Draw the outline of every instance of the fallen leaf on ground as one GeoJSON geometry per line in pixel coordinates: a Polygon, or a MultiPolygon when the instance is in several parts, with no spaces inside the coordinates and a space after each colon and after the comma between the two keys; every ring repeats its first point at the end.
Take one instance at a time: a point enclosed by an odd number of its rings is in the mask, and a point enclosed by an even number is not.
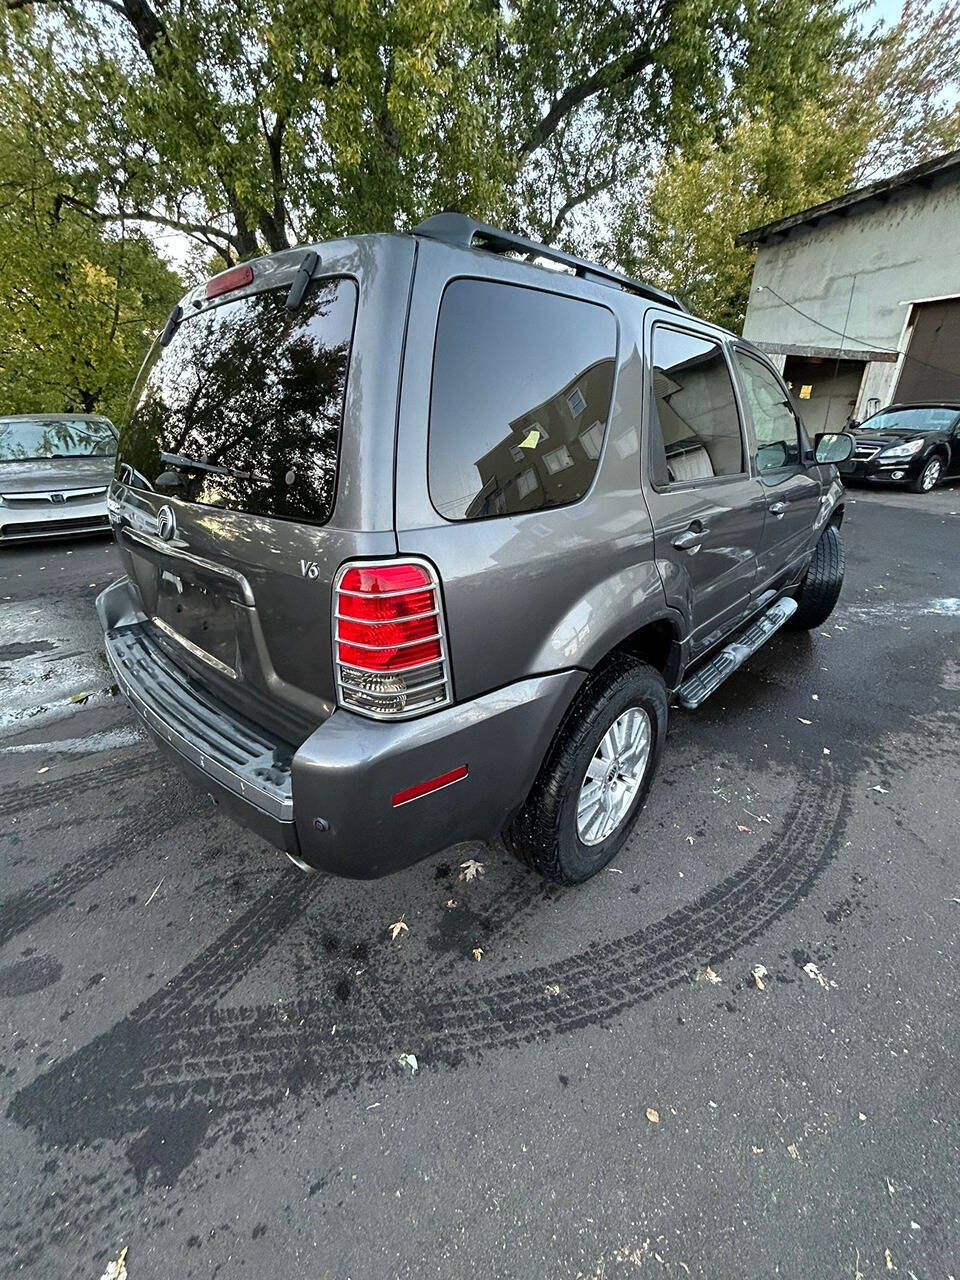
{"type": "Polygon", "coordinates": [[[40,775],[44,774],[49,771],[49,766],[45,766],[37,770],[37,774],[40,775]]]}
{"type": "Polygon", "coordinates": [[[831,984],[824,976],[815,963],[811,961],[803,966],[803,971],[810,977],[816,981],[826,990],[830,989],[831,984]]]}
{"type": "Polygon", "coordinates": [[[469,882],[475,879],[479,875],[483,875],[485,871],[484,865],[478,861],[471,858],[460,865],[460,869],[459,880],[469,882]]]}
{"type": "Polygon", "coordinates": [[[812,725],[812,720],[797,716],[799,722],[805,725],[812,725]]]}
{"type": "Polygon", "coordinates": [[[484,953],[482,949],[478,946],[472,949],[472,955],[475,961],[479,963],[482,959],[484,953]]]}
{"type": "Polygon", "coordinates": [[[82,704],[86,702],[90,696],[90,694],[86,692],[80,692],[73,695],[69,701],[73,704],[82,704]]]}
{"type": "Polygon", "coordinates": [[[721,983],[722,979],[710,966],[706,966],[702,974],[697,975],[698,979],[701,978],[712,984],[716,985],[721,983]]]}
{"type": "Polygon", "coordinates": [[[555,997],[560,995],[560,988],[559,984],[547,984],[544,989],[545,994],[549,997],[555,997]]]}
{"type": "Polygon", "coordinates": [[[752,1153],[756,1154],[760,1154],[764,1153],[764,1148],[753,1145],[751,1147],[752,1153]]]}
{"type": "Polygon", "coordinates": [[[744,824],[738,823],[737,826],[738,831],[742,833],[752,833],[752,829],[744,824]]]}
{"type": "Polygon", "coordinates": [[[872,787],[872,790],[881,794],[887,794],[890,792],[885,788],[878,784],[872,787]]]}
{"type": "Polygon", "coordinates": [[[686,841],[692,846],[694,843],[694,838],[691,834],[686,837],[686,841]]]}
{"type": "Polygon", "coordinates": [[[796,1143],[792,1143],[787,1146],[787,1151],[793,1159],[799,1159],[799,1152],[796,1143]]]}
{"type": "Polygon", "coordinates": [[[412,1075],[417,1073],[419,1064],[416,1055],[411,1053],[403,1053],[397,1059],[398,1065],[405,1069],[409,1069],[412,1075]]]}
{"type": "Polygon", "coordinates": [[[127,1280],[128,1273],[125,1264],[125,1260],[128,1250],[128,1246],[124,1246],[117,1258],[109,1263],[100,1280],[127,1280]]]}
{"type": "Polygon", "coordinates": [[[399,935],[403,932],[408,932],[409,929],[402,916],[398,921],[389,926],[389,931],[391,936],[391,940],[396,940],[399,935]]]}
{"type": "Polygon", "coordinates": [[[651,1123],[656,1124],[660,1122],[660,1118],[659,1111],[652,1107],[648,1107],[645,1112],[647,1120],[651,1123]]]}
{"type": "Polygon", "coordinates": [[[768,972],[763,964],[757,964],[752,967],[751,975],[756,987],[761,991],[765,990],[765,984],[764,980],[768,977],[768,972]]]}
{"type": "Polygon", "coordinates": [[[889,1272],[895,1270],[892,1256],[889,1248],[886,1248],[884,1252],[886,1267],[889,1272]]]}
{"type": "Polygon", "coordinates": [[[457,906],[457,902],[454,898],[447,899],[446,905],[447,909],[452,909],[457,906]]]}

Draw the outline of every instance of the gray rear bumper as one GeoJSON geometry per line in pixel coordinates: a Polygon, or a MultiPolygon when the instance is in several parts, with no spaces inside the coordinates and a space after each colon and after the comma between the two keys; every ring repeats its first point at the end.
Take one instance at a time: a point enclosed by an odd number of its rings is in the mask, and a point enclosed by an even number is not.
{"type": "Polygon", "coordinates": [[[108,660],[122,690],[161,745],[174,752],[183,770],[232,815],[298,860],[331,873],[360,878],[380,877],[462,840],[493,838],[526,798],[555,730],[585,676],[578,669],[535,677],[417,719],[392,723],[375,721],[338,709],[297,748],[277,740],[233,711],[174,663],[153,643],[124,578],[102,592],[97,602],[108,660]],[[395,794],[466,764],[468,775],[450,786],[395,807],[395,794]]]}

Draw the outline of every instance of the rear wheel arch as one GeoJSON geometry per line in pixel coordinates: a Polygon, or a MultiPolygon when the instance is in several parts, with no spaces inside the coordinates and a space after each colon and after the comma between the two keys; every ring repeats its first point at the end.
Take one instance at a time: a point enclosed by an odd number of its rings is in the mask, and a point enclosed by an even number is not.
{"type": "Polygon", "coordinates": [[[668,687],[672,688],[677,682],[682,664],[682,633],[677,619],[666,616],[660,616],[647,622],[620,641],[596,666],[599,667],[621,655],[649,664],[662,675],[668,687]]]}

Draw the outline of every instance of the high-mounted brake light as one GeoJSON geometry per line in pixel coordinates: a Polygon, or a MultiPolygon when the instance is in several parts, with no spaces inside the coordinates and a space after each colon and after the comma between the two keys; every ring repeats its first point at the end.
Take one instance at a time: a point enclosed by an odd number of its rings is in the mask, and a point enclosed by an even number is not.
{"type": "Polygon", "coordinates": [[[208,281],[205,287],[204,296],[207,300],[249,285],[253,281],[254,275],[253,268],[247,263],[219,274],[208,281]]]}
{"type": "Polygon", "coordinates": [[[339,703],[345,707],[376,718],[403,718],[448,704],[451,695],[439,584],[432,567],[418,560],[347,564],[338,574],[334,589],[334,656],[339,703]]]}

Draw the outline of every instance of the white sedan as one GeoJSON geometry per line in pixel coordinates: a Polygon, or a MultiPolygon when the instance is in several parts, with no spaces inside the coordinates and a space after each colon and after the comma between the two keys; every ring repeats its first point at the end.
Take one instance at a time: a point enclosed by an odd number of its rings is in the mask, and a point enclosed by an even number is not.
{"type": "Polygon", "coordinates": [[[109,420],[101,416],[66,414],[0,416],[0,543],[106,532],[110,527],[107,514],[107,492],[114,469],[117,441],[116,432],[109,420]]]}

